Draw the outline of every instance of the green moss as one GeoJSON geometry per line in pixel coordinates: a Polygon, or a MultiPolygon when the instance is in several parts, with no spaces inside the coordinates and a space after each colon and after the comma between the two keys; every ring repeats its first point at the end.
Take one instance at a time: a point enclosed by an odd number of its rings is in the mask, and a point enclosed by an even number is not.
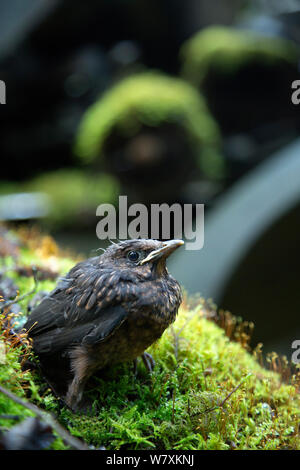
{"type": "Polygon", "coordinates": [[[49,211],[43,219],[43,225],[50,229],[56,229],[70,227],[78,224],[79,218],[82,225],[91,225],[91,218],[95,216],[96,207],[100,204],[105,203],[115,203],[119,193],[119,182],[111,175],[104,173],[92,174],[79,169],[61,169],[51,172],[43,173],[31,180],[17,184],[10,182],[1,182],[0,187],[0,195],[4,195],[13,193],[34,192],[45,193],[49,200],[49,211]]]}
{"type": "Polygon", "coordinates": [[[0,195],[2,195],[11,194],[19,191],[19,187],[18,183],[14,182],[6,181],[2,180],[0,183],[0,195]]]}
{"type": "Polygon", "coordinates": [[[182,75],[194,84],[199,86],[207,75],[210,68],[213,67],[217,70],[224,73],[233,74],[246,63],[254,60],[266,65],[273,65],[281,61],[296,65],[299,57],[299,48],[291,41],[279,38],[266,36],[246,30],[240,30],[222,26],[212,26],[204,29],[185,42],[182,47],[180,52],[180,56],[182,64],[182,75]]]}
{"type": "MultiPolygon", "coordinates": [[[[192,306],[184,302],[174,325],[165,332],[161,339],[149,349],[157,364],[151,377],[146,371],[143,364],[139,363],[137,377],[133,375],[132,364],[121,364],[92,378],[84,395],[92,404],[91,410],[82,415],[75,414],[60,405],[39,375],[28,372],[22,376],[18,360],[18,349],[8,349],[4,361],[0,359],[0,380],[10,389],[22,397],[26,394],[29,399],[56,415],[58,419],[70,432],[96,447],[103,445],[108,449],[193,449],[300,449],[300,440],[298,432],[300,409],[300,398],[296,385],[283,383],[279,374],[263,368],[251,354],[237,342],[231,341],[220,327],[205,317],[206,306],[200,297],[192,306]]],[[[42,245],[39,239],[30,249],[22,247],[19,263],[38,263],[45,266],[54,265],[64,274],[75,262],[68,258],[64,259],[56,255],[46,256],[36,248],[42,245]]],[[[0,413],[15,413],[13,403],[0,395],[0,413]]],[[[32,288],[32,280],[28,278],[18,278],[14,275],[15,282],[22,286],[21,294],[32,288]]],[[[52,447],[58,449],[65,448],[63,442],[57,438],[52,447]]],[[[53,288],[55,281],[44,281],[48,284],[39,287],[53,288]]],[[[16,414],[28,414],[18,407],[16,414]]]]}
{"type": "MultiPolygon", "coordinates": [[[[19,357],[21,350],[20,348],[8,348],[2,331],[0,331],[0,384],[2,384],[21,397],[25,397],[25,392],[24,385],[33,384],[33,380],[29,372],[22,372],[19,361],[19,357]]],[[[34,415],[29,410],[25,410],[21,405],[17,404],[11,400],[8,400],[4,395],[0,393],[0,427],[9,427],[16,423],[11,419],[2,418],[3,415],[15,415],[25,417],[34,415]]]]}
{"type": "Polygon", "coordinates": [[[147,375],[141,363],[137,379],[128,365],[120,366],[108,372],[105,378],[94,378],[88,396],[94,399],[94,416],[77,416],[68,411],[64,410],[61,416],[71,431],[95,446],[104,445],[109,449],[227,449],[233,446],[238,449],[276,449],[284,447],[299,448],[300,444],[297,430],[300,408],[300,400],[294,387],[282,384],[278,375],[260,367],[256,360],[237,343],[231,342],[217,325],[201,317],[201,311],[182,308],[173,329],[169,329],[158,343],[149,349],[158,364],[151,378],[147,375]],[[179,332],[177,354],[174,341],[179,332]]]}
{"type": "Polygon", "coordinates": [[[91,174],[75,169],[63,169],[42,174],[23,185],[23,191],[30,191],[43,192],[49,197],[50,203],[50,212],[46,218],[46,222],[48,226],[57,228],[60,227],[72,226],[72,224],[78,224],[79,217],[84,225],[84,219],[95,215],[96,207],[102,203],[115,203],[119,190],[119,186],[116,180],[110,175],[102,173],[98,174],[91,174]]]}
{"type": "Polygon", "coordinates": [[[103,157],[103,147],[106,140],[113,130],[117,130],[119,135],[128,138],[136,134],[143,125],[156,127],[164,123],[172,123],[181,126],[194,144],[199,165],[207,173],[217,174],[223,172],[223,161],[219,153],[220,136],[217,125],[211,116],[201,95],[188,84],[180,79],[166,76],[157,72],[147,72],[131,76],[122,80],[110,89],[86,111],[79,128],[75,151],[82,161],[89,162],[103,157]]]}

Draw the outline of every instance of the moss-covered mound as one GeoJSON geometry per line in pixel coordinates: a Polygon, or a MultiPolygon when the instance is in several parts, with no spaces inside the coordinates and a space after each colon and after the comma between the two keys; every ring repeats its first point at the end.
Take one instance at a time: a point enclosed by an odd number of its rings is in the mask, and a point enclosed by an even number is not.
{"type": "MultiPolygon", "coordinates": [[[[228,338],[228,332],[206,317],[214,313],[200,297],[191,304],[186,300],[180,310],[176,322],[150,350],[156,362],[155,372],[150,377],[140,362],[136,378],[131,363],[117,366],[91,379],[85,395],[92,405],[89,411],[77,416],[63,406],[53,395],[37,372],[22,372],[18,360],[21,346],[15,347],[8,339],[2,319],[0,363],[0,382],[18,395],[55,414],[57,420],[71,432],[96,448],[102,445],[110,449],[300,449],[299,427],[300,403],[296,376],[291,377],[289,384],[283,383],[280,375],[261,366],[255,356],[239,343],[228,338]]],[[[20,295],[29,292],[33,286],[33,278],[24,276],[24,269],[16,272],[16,264],[23,267],[35,264],[44,269],[44,280],[39,282],[37,290],[50,290],[55,284],[54,280],[45,279],[47,270],[63,274],[75,263],[73,259],[60,254],[52,239],[23,232],[23,244],[10,253],[8,243],[4,260],[8,269],[4,275],[10,277],[20,289],[20,295]]],[[[0,415],[14,413],[24,417],[29,413],[0,394],[0,415]]],[[[52,444],[52,448],[68,448],[60,438],[52,444]]],[[[33,294],[20,302],[20,309],[23,313],[33,294]]],[[[14,422],[0,417],[0,426],[11,427],[14,422]]],[[[240,331],[241,342],[246,344],[240,331]]],[[[228,329],[232,332],[233,320],[228,329]]]]}
{"type": "Polygon", "coordinates": [[[229,74],[234,74],[244,65],[248,62],[255,61],[264,65],[270,65],[282,62],[296,65],[299,58],[299,48],[291,41],[280,38],[267,36],[248,30],[240,30],[228,27],[220,26],[212,26],[204,29],[185,42],[182,47],[180,52],[180,56],[182,64],[182,75],[198,87],[203,81],[212,67],[217,71],[229,74]]]}
{"type": "Polygon", "coordinates": [[[57,228],[77,225],[80,219],[82,227],[94,224],[95,211],[98,205],[104,203],[115,203],[117,199],[119,190],[119,185],[116,179],[111,175],[103,173],[95,174],[88,173],[78,169],[65,169],[40,175],[23,186],[25,190],[43,192],[50,198],[50,210],[45,222],[49,226],[57,228]]]}
{"type": "Polygon", "coordinates": [[[125,78],[112,87],[93,104],[86,112],[79,127],[75,151],[83,162],[91,162],[97,159],[102,159],[105,142],[113,132],[123,138],[130,138],[137,134],[143,125],[154,128],[166,124],[175,124],[183,129],[194,147],[199,167],[206,173],[220,174],[223,170],[223,162],[219,153],[220,137],[218,127],[214,120],[211,116],[202,97],[196,90],[183,80],[177,78],[169,77],[158,72],[145,72],[125,78]]]}
{"type": "Polygon", "coordinates": [[[119,191],[119,185],[116,179],[112,175],[105,173],[100,173],[96,174],[78,169],[67,169],[45,172],[30,180],[21,183],[5,182],[1,182],[0,187],[0,195],[5,195],[13,193],[40,193],[46,196],[47,202],[46,212],[43,219],[43,224],[49,229],[57,229],[75,227],[80,219],[81,226],[90,226],[95,224],[95,212],[98,205],[104,203],[115,203],[117,199],[119,191]]]}

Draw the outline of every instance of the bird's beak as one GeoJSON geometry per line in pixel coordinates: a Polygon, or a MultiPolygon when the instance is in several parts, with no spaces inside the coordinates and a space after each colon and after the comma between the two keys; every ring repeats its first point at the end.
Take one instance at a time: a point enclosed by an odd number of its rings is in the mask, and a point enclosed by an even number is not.
{"type": "Polygon", "coordinates": [[[184,244],[184,240],[169,240],[171,241],[162,242],[162,246],[156,250],[151,251],[148,256],[142,260],[141,260],[139,264],[142,265],[150,261],[158,260],[162,257],[166,258],[174,251],[180,246],[184,244]]]}

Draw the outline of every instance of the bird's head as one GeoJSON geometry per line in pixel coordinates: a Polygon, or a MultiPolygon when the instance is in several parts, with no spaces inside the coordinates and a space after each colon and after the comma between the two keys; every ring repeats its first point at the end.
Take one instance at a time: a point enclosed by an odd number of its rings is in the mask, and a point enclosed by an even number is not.
{"type": "Polygon", "coordinates": [[[123,241],[117,244],[111,244],[101,256],[101,263],[110,264],[120,269],[128,269],[133,270],[138,273],[148,273],[154,275],[161,275],[166,272],[166,259],[180,246],[185,243],[181,240],[160,241],[151,239],[135,239],[123,241]]]}

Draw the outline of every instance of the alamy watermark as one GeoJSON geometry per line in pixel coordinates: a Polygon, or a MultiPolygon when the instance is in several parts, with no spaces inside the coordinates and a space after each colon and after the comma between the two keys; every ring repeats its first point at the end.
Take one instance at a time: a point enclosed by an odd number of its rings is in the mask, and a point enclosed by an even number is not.
{"type": "Polygon", "coordinates": [[[96,229],[97,236],[100,240],[137,238],[168,239],[173,238],[178,239],[185,238],[185,245],[187,250],[200,250],[204,244],[204,204],[182,204],[176,203],[169,205],[165,203],[159,204],[151,204],[149,209],[144,204],[136,203],[128,206],[127,201],[127,196],[119,196],[119,207],[117,211],[114,205],[107,203],[97,206],[96,215],[102,218],[97,224],[96,229]]]}
{"type": "Polygon", "coordinates": [[[295,350],[292,354],[291,361],[295,364],[300,364],[300,340],[294,340],[291,346],[293,350],[294,348],[295,350]]]}
{"type": "Polygon", "coordinates": [[[6,86],[4,81],[2,80],[0,80],[0,104],[6,104],[6,86]]]}
{"type": "Polygon", "coordinates": [[[292,92],[291,99],[293,104],[295,105],[299,105],[300,103],[300,81],[299,79],[293,81],[291,87],[294,91],[292,92]]]}

